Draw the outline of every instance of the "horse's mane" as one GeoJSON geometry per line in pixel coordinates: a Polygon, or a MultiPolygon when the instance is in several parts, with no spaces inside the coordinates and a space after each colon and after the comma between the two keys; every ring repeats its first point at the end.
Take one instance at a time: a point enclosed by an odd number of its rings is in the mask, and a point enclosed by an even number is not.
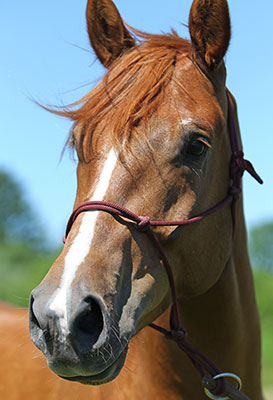
{"type": "MultiPolygon", "coordinates": [[[[89,160],[95,145],[97,138],[101,136],[106,128],[111,126],[110,130],[113,142],[120,147],[125,148],[134,134],[137,126],[145,124],[158,105],[162,100],[164,89],[172,79],[177,53],[190,54],[190,42],[181,38],[173,30],[170,34],[156,35],[144,33],[130,28],[134,35],[142,39],[139,45],[133,48],[113,63],[100,83],[86,95],[78,101],[60,110],[52,110],[56,114],[67,117],[76,122],[81,129],[80,139],[78,147],[80,157],[85,160],[89,160]]],[[[73,131],[69,139],[73,147],[73,131]]]]}

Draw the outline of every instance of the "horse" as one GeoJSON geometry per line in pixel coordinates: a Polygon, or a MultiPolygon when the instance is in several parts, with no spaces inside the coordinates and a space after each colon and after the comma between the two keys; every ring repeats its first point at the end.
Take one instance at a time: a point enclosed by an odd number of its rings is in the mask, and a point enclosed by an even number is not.
{"type": "Polygon", "coordinates": [[[23,397],[45,399],[147,399],[151,398],[177,400],[216,398],[247,398],[262,400],[260,326],[249,259],[241,193],[241,178],[245,169],[261,182],[250,163],[243,158],[235,98],[225,88],[226,74],[224,58],[229,45],[231,32],[227,0],[193,0],[189,17],[190,40],[183,39],[173,31],[169,34],[154,35],[140,32],[124,23],[112,0],[89,0],[87,6],[87,27],[91,45],[106,71],[102,81],[89,93],[71,106],[53,111],[74,121],[68,142],[78,155],[77,190],[73,213],[68,223],[64,248],[41,283],[30,293],[29,328],[33,344],[26,339],[26,310],[3,309],[8,329],[1,329],[1,346],[5,350],[1,373],[3,398],[15,400],[23,397]],[[227,394],[229,386],[237,389],[237,383],[228,384],[226,377],[233,377],[243,384],[241,397],[227,394]],[[19,351],[11,368],[11,348],[19,351]],[[16,329],[15,339],[10,343],[12,329],[16,329]],[[17,342],[23,339],[25,344],[19,347],[17,342]]]}

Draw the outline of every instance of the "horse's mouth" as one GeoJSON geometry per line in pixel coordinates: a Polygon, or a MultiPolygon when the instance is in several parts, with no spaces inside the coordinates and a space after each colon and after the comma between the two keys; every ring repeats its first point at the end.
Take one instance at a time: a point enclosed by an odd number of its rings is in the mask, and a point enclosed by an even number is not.
{"type": "Polygon", "coordinates": [[[84,376],[64,376],[58,375],[62,378],[66,380],[77,382],[88,385],[99,385],[107,383],[115,379],[121,370],[124,364],[126,358],[128,347],[126,347],[114,362],[107,367],[106,369],[101,372],[97,374],[88,375],[84,376]]]}

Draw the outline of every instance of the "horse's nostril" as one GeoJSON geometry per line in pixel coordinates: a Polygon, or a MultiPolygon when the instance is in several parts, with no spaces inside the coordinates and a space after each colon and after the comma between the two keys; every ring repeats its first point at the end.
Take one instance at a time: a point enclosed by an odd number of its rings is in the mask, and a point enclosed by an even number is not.
{"type": "Polygon", "coordinates": [[[75,318],[71,331],[72,335],[72,340],[80,352],[84,352],[89,351],[95,348],[95,345],[98,341],[100,335],[103,330],[104,323],[102,311],[100,306],[96,300],[91,297],[87,297],[83,302],[80,308],[78,313],[75,318]]]}

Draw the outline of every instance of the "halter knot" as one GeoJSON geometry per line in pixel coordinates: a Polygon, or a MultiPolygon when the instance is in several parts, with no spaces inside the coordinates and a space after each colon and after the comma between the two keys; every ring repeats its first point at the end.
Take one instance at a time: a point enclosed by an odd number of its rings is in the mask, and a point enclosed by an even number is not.
{"type": "Polygon", "coordinates": [[[233,177],[240,173],[240,176],[243,176],[244,172],[246,169],[246,165],[243,151],[239,150],[239,151],[234,152],[231,159],[231,177],[233,177]]]}
{"type": "Polygon", "coordinates": [[[187,333],[185,329],[181,328],[180,328],[176,330],[172,330],[168,332],[165,336],[167,339],[172,340],[177,343],[184,343],[187,337],[187,333]]]}
{"type": "Polygon", "coordinates": [[[150,217],[148,216],[140,216],[141,222],[140,220],[137,224],[137,229],[141,232],[147,232],[147,231],[150,227],[150,217]]]}
{"type": "Polygon", "coordinates": [[[233,153],[231,161],[230,174],[232,179],[233,179],[237,176],[238,172],[241,178],[246,170],[255,180],[256,180],[261,184],[264,182],[256,172],[252,164],[249,160],[244,159],[244,155],[243,151],[240,150],[233,153]]]}

